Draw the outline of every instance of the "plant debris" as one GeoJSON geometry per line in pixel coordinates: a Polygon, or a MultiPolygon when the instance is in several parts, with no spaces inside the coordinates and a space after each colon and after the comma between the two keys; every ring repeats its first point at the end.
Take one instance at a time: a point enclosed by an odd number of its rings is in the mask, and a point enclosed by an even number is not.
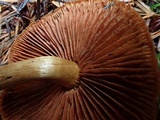
{"type": "Polygon", "coordinates": [[[25,0],[18,2],[5,2],[6,0],[2,1],[0,1],[0,23],[1,27],[0,32],[0,64],[4,64],[7,63],[7,56],[9,52],[9,49],[16,37],[31,23],[39,19],[45,15],[48,14],[56,9],[57,7],[56,5],[51,2],[53,1],[47,0],[39,0],[31,2],[30,0],[25,0]]]}

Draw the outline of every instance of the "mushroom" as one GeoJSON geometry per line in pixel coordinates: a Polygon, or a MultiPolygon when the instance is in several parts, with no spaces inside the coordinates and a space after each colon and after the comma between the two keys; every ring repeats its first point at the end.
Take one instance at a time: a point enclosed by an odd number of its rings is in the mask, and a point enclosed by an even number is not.
{"type": "Polygon", "coordinates": [[[0,99],[0,112],[4,120],[156,120],[156,107],[158,79],[158,67],[153,44],[150,35],[144,22],[140,16],[129,6],[122,2],[105,0],[101,1],[99,0],[91,1],[81,1],[68,3],[57,9],[54,13],[47,15],[40,20],[33,23],[17,38],[11,47],[8,64],[0,67],[0,89],[2,89],[0,99]]]}

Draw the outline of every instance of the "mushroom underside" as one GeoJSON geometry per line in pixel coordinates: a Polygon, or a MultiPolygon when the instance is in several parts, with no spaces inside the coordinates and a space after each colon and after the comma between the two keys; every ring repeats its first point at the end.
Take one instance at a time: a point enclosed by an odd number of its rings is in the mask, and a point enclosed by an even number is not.
{"type": "Polygon", "coordinates": [[[44,56],[56,56],[70,61],[74,61],[79,67],[79,86],[77,87],[67,88],[57,84],[38,80],[31,83],[24,84],[8,89],[3,90],[1,93],[1,103],[0,110],[4,120],[19,120],[23,119],[28,120],[105,120],[154,120],[156,116],[155,112],[156,108],[157,76],[158,70],[153,44],[144,22],[140,16],[128,5],[126,5],[122,2],[103,0],[105,1],[86,1],[69,3],[58,9],[52,14],[46,16],[40,20],[33,23],[19,36],[12,46],[9,58],[9,63],[11,63],[26,60],[32,58],[44,56]]]}

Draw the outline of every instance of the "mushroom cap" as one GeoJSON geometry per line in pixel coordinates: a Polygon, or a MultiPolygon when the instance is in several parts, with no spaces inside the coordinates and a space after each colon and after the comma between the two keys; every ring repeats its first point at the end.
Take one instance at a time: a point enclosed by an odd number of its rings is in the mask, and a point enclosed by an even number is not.
{"type": "Polygon", "coordinates": [[[80,70],[79,81],[80,85],[69,89],[59,85],[47,82],[38,81],[9,89],[3,90],[1,94],[1,104],[0,109],[2,117],[6,120],[19,120],[23,119],[28,120],[154,120],[156,116],[157,83],[158,69],[153,44],[149,33],[142,18],[128,5],[126,5],[122,2],[112,1],[107,0],[101,1],[85,1],[69,3],[57,9],[54,13],[47,15],[40,20],[33,23],[18,37],[12,46],[9,58],[9,63],[25,60],[31,58],[42,56],[54,56],[73,61],[78,64],[80,70]]]}

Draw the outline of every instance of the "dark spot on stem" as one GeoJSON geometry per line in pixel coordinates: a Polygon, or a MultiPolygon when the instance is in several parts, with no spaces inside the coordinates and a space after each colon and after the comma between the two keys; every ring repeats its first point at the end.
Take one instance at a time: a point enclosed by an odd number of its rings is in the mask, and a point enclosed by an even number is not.
{"type": "Polygon", "coordinates": [[[6,80],[13,78],[13,76],[9,76],[5,78],[7,79],[6,80]]]}

